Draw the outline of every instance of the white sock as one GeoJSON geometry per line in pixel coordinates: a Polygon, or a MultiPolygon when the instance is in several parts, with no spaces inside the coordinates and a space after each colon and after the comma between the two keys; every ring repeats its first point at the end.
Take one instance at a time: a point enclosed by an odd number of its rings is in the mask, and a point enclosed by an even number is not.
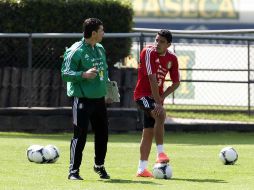
{"type": "Polygon", "coordinates": [[[139,161],[138,170],[138,174],[142,173],[147,167],[148,163],[148,161],[146,160],[141,160],[139,161]]]}
{"type": "Polygon", "coordinates": [[[159,154],[163,152],[164,152],[163,144],[159,145],[157,145],[157,154],[159,154]]]}

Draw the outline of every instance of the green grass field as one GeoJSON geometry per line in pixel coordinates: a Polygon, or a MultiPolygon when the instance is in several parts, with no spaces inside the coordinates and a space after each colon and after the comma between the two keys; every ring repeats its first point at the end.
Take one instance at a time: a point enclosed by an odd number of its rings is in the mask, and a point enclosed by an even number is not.
{"type": "MultiPolygon", "coordinates": [[[[221,133],[174,133],[166,132],[165,137],[165,147],[171,159],[171,164],[173,168],[173,178],[169,180],[147,179],[135,177],[139,156],[139,143],[141,133],[131,134],[110,134],[106,163],[106,167],[111,176],[111,180],[100,180],[97,175],[92,171],[94,153],[93,148],[93,135],[89,134],[87,144],[84,151],[84,155],[80,173],[85,179],[84,181],[73,181],[67,180],[69,157],[69,141],[72,134],[37,134],[15,133],[8,133],[0,132],[1,163],[0,172],[1,177],[0,190],[70,190],[74,189],[91,190],[149,190],[162,189],[199,190],[203,189],[230,190],[254,190],[254,184],[253,178],[254,174],[254,164],[253,160],[254,156],[254,133],[235,133],[231,132],[221,133]],[[38,164],[29,162],[26,157],[26,149],[33,144],[39,144],[41,145],[54,144],[60,149],[61,153],[59,160],[53,164],[38,164]],[[231,166],[223,166],[218,157],[219,151],[224,147],[229,145],[232,146],[238,151],[239,159],[235,165],[231,166]]],[[[155,159],[155,146],[153,145],[152,151],[150,156],[149,169],[151,169],[155,159]]]]}
{"type": "Polygon", "coordinates": [[[246,107],[226,106],[216,106],[208,105],[210,106],[205,106],[199,105],[201,106],[189,105],[165,105],[165,107],[167,111],[167,115],[171,117],[180,118],[198,119],[219,120],[230,121],[245,122],[254,123],[254,117],[253,112],[254,108],[252,107],[250,108],[251,112],[249,115],[248,108],[246,107]]]}

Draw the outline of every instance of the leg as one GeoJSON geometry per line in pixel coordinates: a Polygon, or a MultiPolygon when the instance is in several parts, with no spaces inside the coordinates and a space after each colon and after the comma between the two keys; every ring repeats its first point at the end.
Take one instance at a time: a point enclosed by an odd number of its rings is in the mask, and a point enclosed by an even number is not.
{"type": "Polygon", "coordinates": [[[94,138],[95,148],[95,160],[94,170],[98,175],[99,173],[100,178],[105,179],[109,179],[110,177],[106,171],[104,165],[107,150],[108,136],[108,120],[106,107],[104,97],[103,99],[99,99],[96,103],[96,109],[94,113],[92,114],[91,119],[92,128],[93,128],[95,134],[94,138]]]}
{"type": "Polygon", "coordinates": [[[79,174],[79,170],[82,160],[82,153],[86,142],[87,132],[89,122],[89,118],[88,113],[84,110],[84,106],[80,106],[78,105],[83,104],[78,98],[74,98],[73,109],[73,120],[74,134],[70,144],[70,161],[69,174],[70,172],[69,178],[69,180],[72,174],[80,177],[79,174]]]}
{"type": "Polygon", "coordinates": [[[152,177],[152,174],[146,169],[148,164],[148,160],[150,153],[151,148],[154,134],[154,130],[153,128],[154,124],[154,120],[153,118],[149,116],[149,112],[146,112],[144,116],[144,125],[141,142],[140,145],[140,159],[137,174],[138,177],[152,177]]]}
{"type": "Polygon", "coordinates": [[[86,136],[87,130],[78,126],[75,126],[74,124],[74,135],[72,139],[71,138],[70,151],[70,173],[79,173],[79,169],[82,161],[82,158],[83,154],[82,154],[86,141],[86,136]]]}
{"type": "Polygon", "coordinates": [[[153,112],[152,110],[151,114],[152,116],[155,120],[154,129],[155,139],[157,147],[157,158],[156,162],[160,162],[160,163],[164,162],[168,162],[169,160],[168,156],[164,153],[163,147],[164,139],[164,124],[166,116],[166,113],[164,109],[163,112],[163,113],[158,116],[156,116],[153,112]]]}
{"type": "Polygon", "coordinates": [[[148,160],[148,159],[150,152],[152,144],[153,136],[153,128],[144,128],[143,130],[142,137],[140,145],[140,160],[148,160]]]}
{"type": "Polygon", "coordinates": [[[154,107],[154,100],[149,97],[143,97],[136,101],[136,102],[139,108],[143,109],[144,119],[143,131],[140,146],[140,157],[138,169],[137,174],[138,177],[152,177],[152,174],[146,169],[148,164],[148,160],[151,148],[154,135],[154,125],[155,121],[153,117],[151,117],[151,111],[154,107]]]}
{"type": "Polygon", "coordinates": [[[103,99],[96,103],[96,111],[92,114],[91,119],[91,123],[95,136],[94,135],[95,149],[95,164],[98,165],[102,165],[104,164],[107,150],[108,136],[108,120],[106,107],[104,99],[103,99]]]}
{"type": "Polygon", "coordinates": [[[164,134],[164,124],[166,116],[166,114],[165,109],[162,114],[158,116],[156,116],[153,112],[152,110],[151,114],[154,119],[155,119],[154,130],[156,145],[161,145],[163,144],[164,134]]]}

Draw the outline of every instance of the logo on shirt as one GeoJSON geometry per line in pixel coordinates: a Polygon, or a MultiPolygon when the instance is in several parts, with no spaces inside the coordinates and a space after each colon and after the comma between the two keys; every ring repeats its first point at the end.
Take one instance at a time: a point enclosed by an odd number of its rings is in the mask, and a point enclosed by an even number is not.
{"type": "Polygon", "coordinates": [[[170,60],[167,64],[167,68],[170,69],[172,65],[172,62],[170,60]]]}
{"type": "Polygon", "coordinates": [[[155,63],[160,63],[159,59],[158,57],[155,61],[155,63]]]}
{"type": "Polygon", "coordinates": [[[79,103],[78,107],[79,109],[83,109],[84,106],[83,103],[79,103]]]}
{"type": "Polygon", "coordinates": [[[85,54],[85,59],[88,59],[89,57],[89,55],[87,54],[85,54]]]}

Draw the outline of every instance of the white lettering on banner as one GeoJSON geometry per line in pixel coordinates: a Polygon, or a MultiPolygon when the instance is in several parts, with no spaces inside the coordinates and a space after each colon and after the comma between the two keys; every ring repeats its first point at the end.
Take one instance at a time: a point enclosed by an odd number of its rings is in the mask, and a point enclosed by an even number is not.
{"type": "Polygon", "coordinates": [[[133,5],[134,11],[136,17],[157,17],[164,18],[168,17],[175,18],[197,18],[214,19],[212,18],[221,19],[238,19],[239,15],[237,8],[237,0],[131,0],[133,5]]]}
{"type": "MultiPolygon", "coordinates": [[[[188,69],[192,69],[195,64],[196,58],[195,53],[196,55],[196,52],[192,50],[178,50],[177,53],[179,65],[179,68],[183,69],[180,72],[181,80],[191,80],[193,79],[193,75],[191,70],[186,70],[188,69]]],[[[193,83],[191,82],[182,82],[180,86],[175,93],[176,97],[180,99],[188,99],[186,100],[194,99],[195,95],[195,87],[193,83]]]]}

